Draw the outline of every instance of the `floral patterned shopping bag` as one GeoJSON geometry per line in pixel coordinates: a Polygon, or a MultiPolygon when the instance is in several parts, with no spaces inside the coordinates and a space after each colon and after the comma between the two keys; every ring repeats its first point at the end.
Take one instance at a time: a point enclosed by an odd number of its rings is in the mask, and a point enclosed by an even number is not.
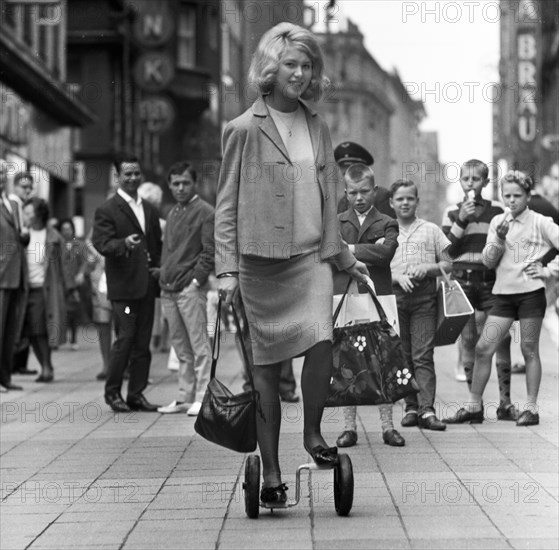
{"type": "MultiPolygon", "coordinates": [[[[372,405],[395,402],[419,390],[413,375],[412,367],[406,361],[399,336],[389,322],[383,309],[374,292],[368,287],[369,293],[379,313],[380,321],[348,325],[334,329],[333,351],[334,355],[334,366],[326,406],[331,407],[358,405],[372,405]]],[[[342,299],[334,316],[334,324],[341,307],[342,299]]]]}

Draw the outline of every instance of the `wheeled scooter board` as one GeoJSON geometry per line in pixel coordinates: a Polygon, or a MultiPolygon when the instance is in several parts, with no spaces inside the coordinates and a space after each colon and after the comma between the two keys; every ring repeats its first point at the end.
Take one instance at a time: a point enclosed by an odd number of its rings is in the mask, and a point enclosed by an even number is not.
{"type": "Polygon", "coordinates": [[[283,509],[296,506],[299,502],[301,494],[301,471],[306,470],[334,470],[334,498],[335,510],[339,516],[347,516],[352,508],[354,489],[354,481],[352,463],[350,457],[346,454],[339,454],[337,463],[331,465],[319,466],[312,462],[303,464],[298,467],[296,473],[296,481],[295,496],[293,500],[288,499],[284,504],[265,504],[260,502],[260,457],[256,455],[249,455],[245,464],[245,475],[243,485],[246,515],[250,518],[256,519],[259,515],[260,508],[270,509],[272,513],[274,509],[283,509]]]}

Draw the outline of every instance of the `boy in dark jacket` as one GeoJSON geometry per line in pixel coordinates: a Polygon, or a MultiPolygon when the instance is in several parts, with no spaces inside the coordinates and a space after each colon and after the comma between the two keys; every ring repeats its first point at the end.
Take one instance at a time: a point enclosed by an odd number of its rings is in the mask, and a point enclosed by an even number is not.
{"type": "MultiPolygon", "coordinates": [[[[398,222],[377,210],[373,204],[377,188],[375,182],[373,170],[363,163],[357,163],[348,167],[344,175],[349,208],[338,215],[342,236],[357,259],[365,263],[375,286],[376,293],[380,296],[392,294],[392,282],[390,264],[398,245],[398,222]]],[[[393,446],[405,446],[405,440],[394,428],[392,417],[392,404],[379,405],[384,443],[393,446]]],[[[347,447],[355,445],[357,441],[356,420],[356,407],[343,407],[345,426],[344,430],[336,442],[338,447],[347,447]]],[[[337,293],[342,293],[347,285],[347,277],[343,277],[343,281],[336,281],[337,293]]]]}

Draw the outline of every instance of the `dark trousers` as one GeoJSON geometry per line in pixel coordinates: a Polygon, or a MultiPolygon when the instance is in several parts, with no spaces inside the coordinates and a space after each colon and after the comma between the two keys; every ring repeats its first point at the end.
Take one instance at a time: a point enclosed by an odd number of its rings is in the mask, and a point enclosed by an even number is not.
{"type": "Polygon", "coordinates": [[[436,388],[436,379],[434,363],[434,341],[437,319],[437,296],[434,282],[432,278],[426,278],[416,287],[412,293],[406,293],[397,284],[394,288],[397,301],[402,346],[408,363],[413,365],[416,380],[419,387],[419,393],[406,398],[406,410],[415,410],[420,413],[429,412],[434,412],[434,404],[436,388]]]}
{"type": "Polygon", "coordinates": [[[14,354],[13,365],[13,372],[17,373],[18,372],[25,371],[28,367],[28,363],[30,348],[29,342],[27,338],[25,340],[25,345],[22,344],[21,339],[14,354]]]}
{"type": "Polygon", "coordinates": [[[18,289],[0,289],[0,384],[6,385],[11,383],[11,377],[13,369],[13,359],[16,345],[19,335],[19,331],[18,314],[21,297],[21,291],[18,289]]]}
{"type": "Polygon", "coordinates": [[[115,326],[116,338],[111,348],[109,364],[109,371],[105,386],[105,395],[120,394],[125,370],[129,364],[128,398],[137,396],[143,392],[147,384],[151,359],[150,342],[153,325],[155,300],[154,284],[150,283],[148,293],[142,299],[134,300],[112,300],[113,316],[115,326]]]}

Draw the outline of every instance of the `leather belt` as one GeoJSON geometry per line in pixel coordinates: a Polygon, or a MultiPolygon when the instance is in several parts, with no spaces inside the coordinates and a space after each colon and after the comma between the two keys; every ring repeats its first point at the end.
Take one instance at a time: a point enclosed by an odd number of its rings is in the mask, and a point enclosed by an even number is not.
{"type": "Polygon", "coordinates": [[[454,278],[470,282],[495,282],[496,278],[495,270],[477,270],[467,269],[463,270],[457,269],[459,270],[453,270],[452,274],[454,278]]]}

